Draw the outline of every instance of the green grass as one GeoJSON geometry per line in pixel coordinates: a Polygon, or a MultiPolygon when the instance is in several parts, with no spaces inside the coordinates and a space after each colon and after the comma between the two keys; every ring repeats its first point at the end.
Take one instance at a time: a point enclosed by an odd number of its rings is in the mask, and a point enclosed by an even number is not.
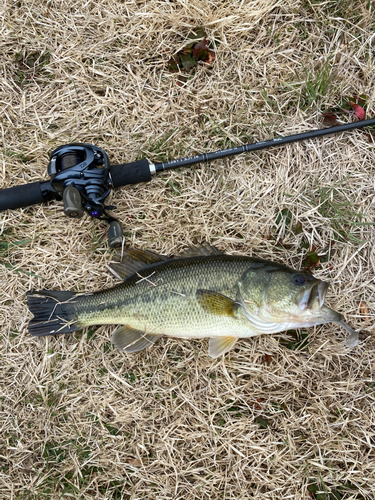
{"type": "Polygon", "coordinates": [[[1,153],[10,158],[14,157],[15,158],[25,163],[31,160],[31,159],[32,158],[28,157],[22,153],[13,151],[14,150],[6,149],[2,149],[4,150],[0,150],[1,153]]]}
{"type": "Polygon", "coordinates": [[[16,79],[16,83],[20,86],[31,82],[34,78],[42,76],[45,78],[51,78],[52,75],[50,75],[45,71],[45,67],[50,63],[50,51],[43,52],[39,51],[29,52],[25,52],[19,52],[15,54],[15,60],[17,67],[16,79]]]}
{"type": "MultiPolygon", "coordinates": [[[[375,222],[368,220],[368,216],[361,212],[357,211],[356,205],[348,199],[345,193],[349,189],[344,185],[350,174],[343,179],[334,183],[329,186],[316,186],[312,188],[303,187],[300,191],[300,199],[311,208],[316,208],[321,217],[325,219],[327,229],[332,229],[336,236],[338,242],[349,242],[355,245],[360,245],[365,242],[356,235],[363,226],[373,226],[375,222]]],[[[283,208],[276,213],[275,218],[275,229],[277,233],[280,226],[284,225],[286,229],[296,236],[303,231],[303,224],[293,212],[288,208],[283,208]],[[294,224],[293,225],[293,221],[298,221],[294,224]]],[[[316,253],[310,249],[308,242],[304,239],[301,244],[301,249],[306,249],[305,262],[304,267],[314,267],[314,259],[316,262],[317,257],[316,253]]],[[[286,198],[292,196],[285,193],[286,198]]],[[[329,256],[324,256],[326,261],[329,256]]]]}
{"type": "Polygon", "coordinates": [[[335,76],[335,72],[331,63],[331,58],[329,56],[321,68],[317,70],[308,70],[304,67],[304,78],[305,80],[301,87],[301,96],[302,100],[301,105],[301,109],[308,109],[312,104],[317,103],[327,98],[333,80],[335,76]]]}
{"type": "Polygon", "coordinates": [[[33,241],[33,239],[23,239],[11,241],[4,232],[3,239],[0,240],[0,265],[1,265],[18,273],[22,273],[31,276],[36,277],[41,279],[45,279],[45,278],[36,274],[22,269],[17,267],[10,263],[10,259],[12,250],[19,247],[27,244],[33,241]]]}
{"type": "Polygon", "coordinates": [[[292,350],[301,351],[307,349],[308,341],[308,333],[303,331],[295,330],[290,330],[286,332],[288,337],[280,337],[280,343],[288,349],[292,350]]]}
{"type": "Polygon", "coordinates": [[[315,500],[342,500],[346,499],[357,500],[367,500],[360,492],[357,486],[352,483],[348,481],[337,486],[330,486],[324,482],[324,481],[320,473],[319,475],[319,479],[310,479],[307,489],[310,494],[311,498],[315,500]]]}
{"type": "Polygon", "coordinates": [[[349,176],[348,176],[330,186],[318,186],[312,191],[305,190],[302,199],[311,206],[316,207],[321,216],[328,220],[331,228],[337,236],[339,241],[350,242],[354,244],[359,245],[364,242],[356,236],[356,231],[362,226],[370,226],[375,224],[366,220],[366,215],[357,211],[355,205],[349,201],[345,194],[345,182],[349,176]]]}
{"type": "MultiPolygon", "coordinates": [[[[161,137],[155,141],[150,140],[147,147],[147,151],[153,154],[154,161],[158,160],[158,161],[162,162],[167,160],[165,155],[167,150],[166,145],[168,141],[172,136],[178,129],[178,126],[171,131],[166,133],[161,137]]],[[[137,159],[143,159],[145,155],[141,154],[137,159]]]]}

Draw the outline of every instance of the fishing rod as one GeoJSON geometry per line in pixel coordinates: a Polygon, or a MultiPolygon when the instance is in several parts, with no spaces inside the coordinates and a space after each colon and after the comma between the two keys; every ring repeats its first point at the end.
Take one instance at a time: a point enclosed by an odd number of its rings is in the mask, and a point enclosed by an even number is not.
{"type": "Polygon", "coordinates": [[[210,161],[258,150],[338,133],[367,126],[375,125],[375,118],[370,119],[273,139],[169,161],[155,164],[151,163],[146,159],[124,164],[111,165],[108,157],[104,150],[94,145],[83,143],[73,143],[61,146],[51,152],[47,170],[50,180],[35,182],[0,190],[0,210],[15,209],[46,202],[52,200],[63,200],[65,214],[72,218],[80,218],[86,213],[93,218],[107,221],[109,225],[108,230],[109,247],[113,248],[122,244],[123,232],[121,225],[108,211],[117,207],[105,205],[105,201],[112,188],[143,182],[149,182],[154,174],[168,170],[210,161]]]}

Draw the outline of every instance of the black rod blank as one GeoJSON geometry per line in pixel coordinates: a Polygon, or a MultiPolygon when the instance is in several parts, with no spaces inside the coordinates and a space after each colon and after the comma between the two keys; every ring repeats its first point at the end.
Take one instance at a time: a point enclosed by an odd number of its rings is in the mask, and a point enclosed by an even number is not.
{"type": "Polygon", "coordinates": [[[367,126],[375,125],[375,118],[365,120],[327,128],[315,130],[298,134],[245,145],[203,154],[193,156],[155,164],[155,172],[160,172],[162,171],[214,160],[247,152],[259,150],[290,143],[309,139],[342,132],[353,129],[360,128],[367,126]]]}

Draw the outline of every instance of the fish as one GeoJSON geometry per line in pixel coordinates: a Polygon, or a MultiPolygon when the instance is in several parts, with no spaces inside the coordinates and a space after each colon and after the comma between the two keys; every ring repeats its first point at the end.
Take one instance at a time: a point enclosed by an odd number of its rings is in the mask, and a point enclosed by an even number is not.
{"type": "Polygon", "coordinates": [[[109,265],[110,269],[122,282],[110,288],[91,293],[53,290],[29,291],[27,297],[29,308],[34,317],[29,321],[29,333],[35,336],[66,334],[94,325],[118,325],[112,336],[112,342],[117,349],[127,353],[138,352],[152,345],[163,335],[176,338],[193,339],[209,338],[208,355],[215,359],[228,352],[236,343],[239,338],[248,338],[263,334],[269,334],[333,322],[340,325],[350,333],[345,345],[355,347],[358,342],[358,333],[344,322],[342,314],[324,305],[325,297],[329,284],[307,272],[293,269],[283,264],[254,257],[224,254],[215,247],[205,243],[190,248],[178,256],[170,258],[147,250],[124,248],[122,259],[109,265]]]}

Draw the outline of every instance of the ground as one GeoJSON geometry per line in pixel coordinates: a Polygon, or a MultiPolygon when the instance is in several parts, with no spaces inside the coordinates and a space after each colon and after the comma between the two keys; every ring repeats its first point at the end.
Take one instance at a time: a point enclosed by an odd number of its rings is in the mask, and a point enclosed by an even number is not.
{"type": "MultiPolygon", "coordinates": [[[[117,282],[106,266],[113,256],[106,239],[106,225],[88,219],[68,220],[59,201],[0,213],[0,323],[0,499],[117,499],[304,500],[375,499],[375,388],[374,381],[375,243],[374,216],[375,164],[374,129],[367,128],[160,174],[149,183],[117,189],[110,195],[130,246],[174,255],[196,241],[208,241],[224,252],[258,256],[313,271],[314,275],[331,283],[326,303],[342,313],[349,324],[363,333],[358,347],[349,350],[344,343],[346,332],[331,324],[288,333],[239,341],[226,356],[213,361],[207,354],[208,341],[162,339],[151,349],[129,356],[114,349],[109,341],[113,327],[93,328],[67,336],[36,339],[27,334],[29,314],[25,294],[32,289],[91,291],[111,286],[117,282]]],[[[372,116],[375,109],[374,63],[375,19],[373,2],[341,0],[231,1],[184,0],[114,1],[4,1],[1,8],[1,188],[47,179],[48,154],[58,146],[72,142],[91,142],[105,149],[114,164],[144,158],[158,162],[357,120],[351,101],[372,116]],[[190,45],[195,33],[214,52],[195,64],[190,45]]]]}

